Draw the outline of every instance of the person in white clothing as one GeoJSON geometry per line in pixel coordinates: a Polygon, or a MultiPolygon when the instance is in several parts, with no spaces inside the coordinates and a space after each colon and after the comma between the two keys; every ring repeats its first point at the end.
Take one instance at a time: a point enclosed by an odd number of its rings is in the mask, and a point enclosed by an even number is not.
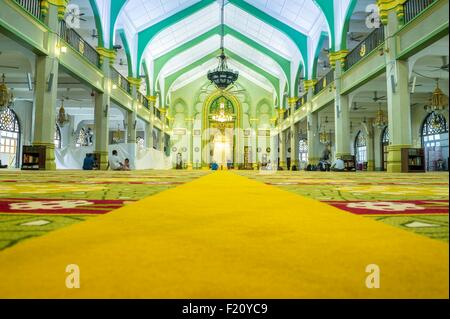
{"type": "Polygon", "coordinates": [[[345,169],[345,164],[343,160],[339,157],[338,157],[333,164],[331,168],[332,171],[339,172],[343,172],[345,169]]]}
{"type": "Polygon", "coordinates": [[[123,165],[118,156],[118,154],[116,150],[113,150],[112,155],[109,161],[110,163],[110,168],[115,171],[118,171],[123,170],[123,165]]]}

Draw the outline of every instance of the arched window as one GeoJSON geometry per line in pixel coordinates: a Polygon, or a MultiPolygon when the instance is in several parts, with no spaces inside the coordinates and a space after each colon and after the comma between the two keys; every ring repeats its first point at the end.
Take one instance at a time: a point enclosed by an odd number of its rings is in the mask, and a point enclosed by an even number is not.
{"type": "Polygon", "coordinates": [[[363,166],[367,161],[367,143],[366,138],[361,130],[359,132],[356,137],[355,142],[355,152],[356,160],[357,164],[361,165],[361,169],[365,166],[363,166]]]}
{"type": "Polygon", "coordinates": [[[443,170],[448,169],[449,144],[448,143],[448,125],[445,118],[442,114],[432,113],[426,117],[422,126],[421,137],[422,135],[422,144],[425,151],[426,165],[428,171],[443,170]]]}
{"type": "Polygon", "coordinates": [[[382,160],[383,170],[387,170],[388,158],[388,148],[390,144],[390,137],[389,130],[388,126],[386,126],[383,131],[381,137],[381,144],[382,156],[382,160]]]}
{"type": "Polygon", "coordinates": [[[56,125],[54,137],[54,144],[56,149],[60,149],[62,147],[61,138],[61,133],[60,129],[58,125],[56,125]]]}
{"type": "Polygon", "coordinates": [[[140,150],[144,150],[145,148],[145,139],[142,137],[137,137],[136,141],[137,145],[137,149],[140,150]]]}
{"type": "Polygon", "coordinates": [[[299,144],[299,159],[301,167],[306,166],[308,162],[308,141],[305,139],[300,139],[299,144]]]}
{"type": "Polygon", "coordinates": [[[8,108],[0,113],[0,160],[2,161],[2,165],[9,165],[14,164],[17,168],[19,163],[20,143],[20,127],[18,119],[14,111],[13,111],[8,108]]]}

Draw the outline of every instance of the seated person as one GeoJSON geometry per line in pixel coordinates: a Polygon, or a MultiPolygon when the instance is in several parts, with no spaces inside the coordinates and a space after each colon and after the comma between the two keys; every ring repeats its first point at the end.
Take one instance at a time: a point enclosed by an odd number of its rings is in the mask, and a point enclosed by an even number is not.
{"type": "Polygon", "coordinates": [[[118,156],[118,152],[115,150],[113,150],[112,155],[109,161],[110,165],[110,168],[115,171],[119,171],[123,170],[123,165],[120,161],[119,157],[118,156]]]}
{"type": "Polygon", "coordinates": [[[124,161],[123,165],[122,170],[126,171],[130,171],[131,170],[130,163],[129,159],[127,157],[124,161]]]}
{"type": "Polygon", "coordinates": [[[93,170],[95,165],[95,162],[92,154],[86,154],[83,164],[83,170],[93,170]]]}
{"type": "Polygon", "coordinates": [[[343,160],[339,157],[338,157],[333,164],[331,168],[332,171],[337,172],[343,172],[345,169],[345,164],[343,160]]]}
{"type": "Polygon", "coordinates": [[[214,161],[211,165],[211,169],[214,171],[217,171],[219,168],[218,164],[215,162],[214,161]]]}

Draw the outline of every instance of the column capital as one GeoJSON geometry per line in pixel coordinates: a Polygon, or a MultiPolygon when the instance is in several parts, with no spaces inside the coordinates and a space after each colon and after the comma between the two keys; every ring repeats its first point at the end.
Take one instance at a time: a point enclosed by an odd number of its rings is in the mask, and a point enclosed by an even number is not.
{"type": "Polygon", "coordinates": [[[314,88],[314,87],[317,82],[317,80],[315,79],[312,79],[304,81],[304,86],[306,91],[308,91],[310,89],[314,88]]]}
{"type": "Polygon", "coordinates": [[[58,17],[59,20],[64,20],[66,12],[66,9],[69,2],[69,0],[42,0],[40,4],[41,10],[41,12],[44,17],[48,15],[49,10],[49,6],[52,5],[57,7],[58,17]]]}
{"type": "Polygon", "coordinates": [[[336,66],[336,62],[338,61],[342,63],[345,63],[346,59],[347,54],[348,56],[349,51],[347,50],[339,50],[341,51],[331,52],[329,53],[329,57],[330,63],[333,68],[336,66]]]}
{"type": "Polygon", "coordinates": [[[379,9],[379,11],[380,19],[383,25],[387,25],[388,21],[388,16],[391,11],[395,11],[397,15],[398,20],[400,21],[403,19],[404,15],[404,9],[403,7],[404,3],[408,0],[377,0],[377,5],[379,9]]]}
{"type": "Polygon", "coordinates": [[[297,97],[292,97],[288,99],[288,104],[290,107],[294,106],[294,108],[299,98],[297,97]]]}
{"type": "Polygon", "coordinates": [[[113,49],[109,49],[102,47],[97,47],[96,50],[98,52],[100,59],[100,64],[103,64],[103,62],[105,58],[109,59],[111,65],[112,64],[113,64],[117,54],[115,50],[113,49]]]}
{"type": "Polygon", "coordinates": [[[142,82],[142,78],[128,77],[127,78],[127,79],[130,84],[139,88],[141,86],[142,82]]]}

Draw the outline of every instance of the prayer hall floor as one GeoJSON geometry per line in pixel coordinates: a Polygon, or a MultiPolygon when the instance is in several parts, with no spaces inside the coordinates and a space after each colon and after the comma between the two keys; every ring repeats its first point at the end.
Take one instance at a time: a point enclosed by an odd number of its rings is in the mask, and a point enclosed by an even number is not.
{"type": "Polygon", "coordinates": [[[113,172],[59,172],[46,173],[0,172],[0,298],[448,298],[448,174],[431,174],[419,175],[375,173],[350,173],[338,174],[295,172],[259,173],[255,172],[155,171],[117,173],[113,172]],[[66,266],[74,263],[80,267],[81,289],[68,289],[65,284],[66,266]],[[378,264],[381,275],[381,289],[367,289],[366,284],[366,266],[378,264]]]}

